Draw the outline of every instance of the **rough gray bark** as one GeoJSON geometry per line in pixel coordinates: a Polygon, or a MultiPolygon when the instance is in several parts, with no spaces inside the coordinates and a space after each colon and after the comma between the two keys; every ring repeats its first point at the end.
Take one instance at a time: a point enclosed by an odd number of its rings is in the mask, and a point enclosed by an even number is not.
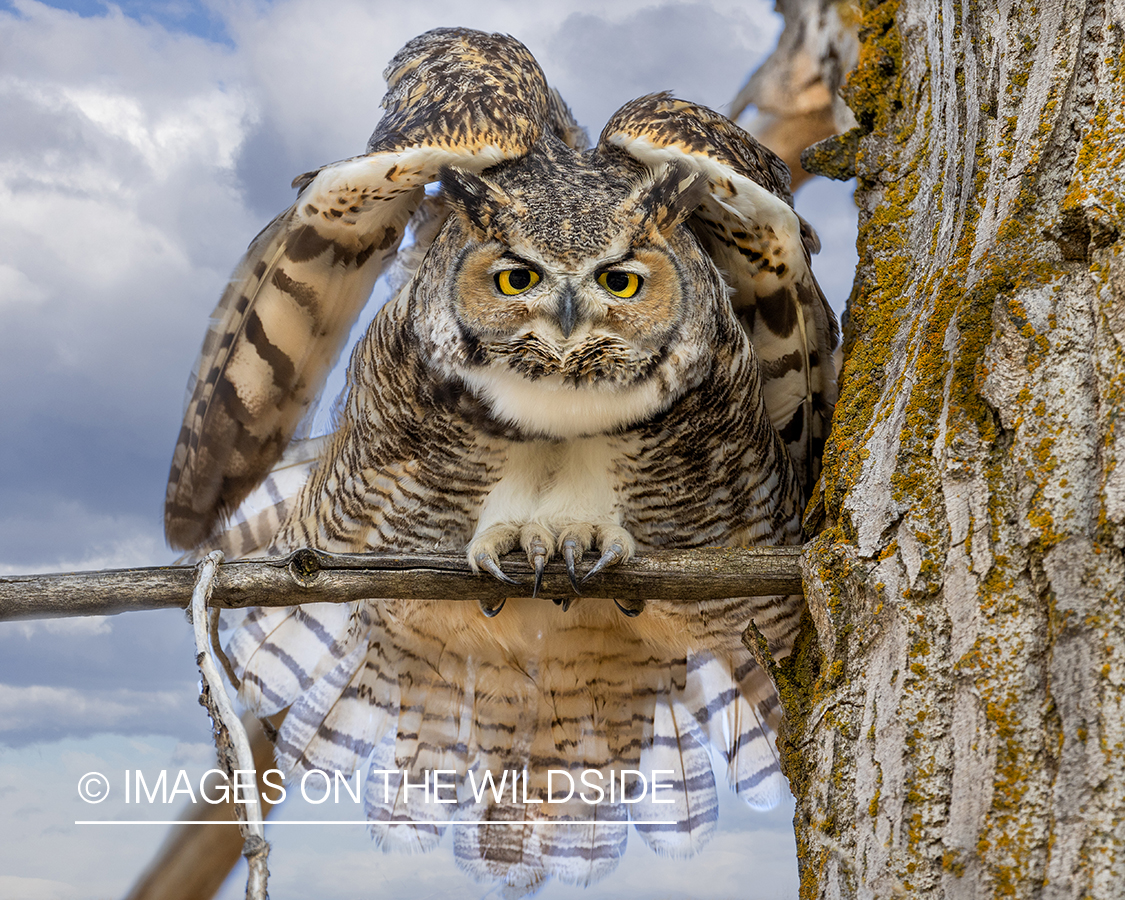
{"type": "Polygon", "coordinates": [[[1125,278],[1125,34],[1125,4],[1119,0],[1039,4],[894,0],[868,6],[861,23],[859,65],[844,91],[860,127],[837,148],[857,147],[860,276],[850,310],[849,354],[821,487],[826,527],[807,556],[806,589],[816,626],[778,675],[789,724],[785,763],[795,791],[803,897],[1118,898],[1125,896],[1125,278]]]}

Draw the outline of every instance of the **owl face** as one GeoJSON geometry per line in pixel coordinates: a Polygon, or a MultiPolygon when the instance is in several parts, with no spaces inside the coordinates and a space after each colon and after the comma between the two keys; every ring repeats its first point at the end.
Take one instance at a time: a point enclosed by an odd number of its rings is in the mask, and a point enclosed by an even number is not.
{"type": "Polygon", "coordinates": [[[480,176],[454,171],[444,173],[443,188],[455,211],[426,260],[443,271],[438,296],[428,296],[423,317],[438,365],[452,368],[461,382],[501,420],[535,436],[567,438],[617,429],[656,414],[699,381],[707,331],[714,323],[713,307],[726,301],[722,279],[680,221],[699,204],[698,180],[673,166],[653,180],[598,158],[585,157],[560,145],[480,176]]]}

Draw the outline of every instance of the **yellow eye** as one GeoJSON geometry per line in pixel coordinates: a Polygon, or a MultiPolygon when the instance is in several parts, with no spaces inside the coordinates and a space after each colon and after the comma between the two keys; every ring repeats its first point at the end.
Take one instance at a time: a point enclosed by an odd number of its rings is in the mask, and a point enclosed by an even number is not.
{"type": "Polygon", "coordinates": [[[528,290],[540,281],[540,277],[536,272],[527,268],[515,268],[498,272],[495,276],[495,282],[497,287],[503,294],[511,296],[520,294],[528,290]]]}
{"type": "Polygon", "coordinates": [[[597,280],[600,285],[616,297],[628,299],[636,295],[643,283],[643,279],[636,273],[618,270],[610,270],[599,275],[597,280]]]}

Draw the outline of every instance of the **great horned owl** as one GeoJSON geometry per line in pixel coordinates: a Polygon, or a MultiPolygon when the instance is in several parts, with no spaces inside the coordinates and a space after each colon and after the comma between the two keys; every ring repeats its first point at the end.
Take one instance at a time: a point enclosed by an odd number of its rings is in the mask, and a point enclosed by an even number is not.
{"type": "Polygon", "coordinates": [[[788,653],[801,609],[800,598],[739,598],[703,604],[652,599],[642,609],[574,596],[551,603],[535,596],[544,567],[556,556],[576,585],[641,550],[799,542],[802,501],[816,469],[835,396],[831,359],[837,327],[808,266],[816,238],[792,210],[785,166],[730,121],[704,108],[657,93],[631,102],[613,116],[593,150],[527,49],[510,37],[446,28],[413,39],[390,62],[382,119],[364,154],[299,177],[297,202],[256,237],[220,302],[204,346],[171,472],[165,511],[168,541],[184,548],[222,547],[231,555],[277,554],[307,545],[331,551],[454,550],[506,582],[503,554],[519,547],[537,572],[536,583],[513,589],[506,605],[388,599],[253,611],[237,624],[228,645],[244,702],[264,715],[290,708],[276,743],[282,769],[350,771],[374,761],[365,799],[377,841],[429,850],[453,817],[456,858],[474,875],[527,890],[549,875],[588,884],[616,866],[630,824],[662,853],[688,854],[714,831],[717,805],[712,752],[737,793],[755,807],[775,804],[783,785],[771,737],[780,712],[771,686],[739,640],[752,618],[780,657],[788,653]],[[377,277],[395,256],[408,226],[415,244],[398,255],[406,283],[378,314],[350,358],[347,393],[331,435],[302,442],[293,438],[377,277]],[[544,804],[551,771],[600,780],[604,796],[544,804]],[[452,807],[405,789],[437,770],[455,772],[452,807]],[[497,786],[510,774],[520,789],[475,792],[490,772],[497,786]],[[663,790],[646,795],[637,774],[656,771],[663,790]]]}

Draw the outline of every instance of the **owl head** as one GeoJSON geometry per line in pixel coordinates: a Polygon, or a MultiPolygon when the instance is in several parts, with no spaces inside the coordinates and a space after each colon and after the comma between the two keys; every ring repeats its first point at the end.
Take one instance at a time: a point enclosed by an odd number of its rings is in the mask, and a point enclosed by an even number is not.
{"type": "Polygon", "coordinates": [[[419,270],[414,289],[419,336],[434,366],[459,380],[500,421],[530,436],[560,439],[620,429],[660,412],[706,375],[722,310],[736,334],[723,280],[683,222],[703,200],[706,177],[681,163],[670,163],[654,171],[630,161],[576,151],[557,140],[547,140],[525,157],[476,174],[447,166],[441,173],[442,191],[453,211],[419,270]]]}

